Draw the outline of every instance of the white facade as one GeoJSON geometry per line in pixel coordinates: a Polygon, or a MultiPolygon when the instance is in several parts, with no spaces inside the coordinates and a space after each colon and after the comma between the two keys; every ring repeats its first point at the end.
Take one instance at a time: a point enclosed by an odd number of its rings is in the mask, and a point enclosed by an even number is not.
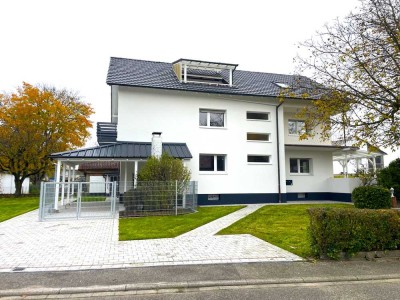
{"type": "MultiPolygon", "coordinates": [[[[118,112],[113,111],[113,118],[118,120],[117,141],[149,141],[153,132],[162,132],[162,141],[167,142],[185,142],[192,153],[193,158],[185,162],[192,172],[192,180],[199,181],[198,194],[270,194],[287,193],[331,193],[330,179],[333,175],[332,158],[332,149],[311,149],[285,150],[285,144],[312,146],[331,146],[331,141],[321,141],[318,135],[312,139],[300,141],[298,135],[289,134],[288,121],[293,119],[296,111],[308,103],[303,100],[292,100],[280,104],[277,98],[239,96],[200,93],[119,86],[112,86],[114,106],[118,106],[118,112]],[[225,171],[199,171],[199,154],[225,155],[225,171]],[[224,127],[199,126],[199,111],[224,112],[224,127]],[[290,174],[290,158],[310,158],[311,171],[307,174],[290,174]],[[269,120],[247,120],[247,112],[257,112],[268,113],[269,120]],[[269,134],[269,141],[248,141],[247,133],[269,134]],[[269,155],[269,163],[248,162],[248,155],[269,155]],[[278,182],[277,110],[278,111],[280,172],[280,188],[278,182]],[[286,180],[292,180],[293,185],[286,185],[286,180]]],[[[126,171],[125,166],[121,173],[126,171]]]]}
{"type": "MultiPolygon", "coordinates": [[[[9,174],[0,173],[0,194],[13,194],[15,193],[15,189],[14,176],[9,174]]],[[[29,192],[29,178],[26,178],[23,183],[22,188],[22,194],[28,194],[29,192]]]]}

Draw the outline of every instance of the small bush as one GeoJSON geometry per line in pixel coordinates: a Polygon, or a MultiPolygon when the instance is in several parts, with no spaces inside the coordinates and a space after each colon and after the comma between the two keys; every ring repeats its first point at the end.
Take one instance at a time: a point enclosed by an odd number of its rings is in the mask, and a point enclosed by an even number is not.
{"type": "Polygon", "coordinates": [[[400,200],[400,158],[399,158],[389,163],[388,167],[387,167],[381,170],[377,175],[378,186],[379,185],[385,187],[389,189],[394,187],[394,193],[396,197],[396,198],[400,200]]]}
{"type": "Polygon", "coordinates": [[[311,248],[314,255],[318,257],[327,257],[335,259],[339,258],[341,251],[351,255],[361,251],[392,250],[400,248],[400,212],[393,210],[371,210],[367,209],[363,210],[356,209],[326,208],[317,208],[308,210],[310,217],[310,224],[309,228],[311,248]]]}
{"type": "Polygon", "coordinates": [[[375,186],[362,186],[354,189],[352,193],[352,200],[356,208],[380,209],[391,208],[391,195],[389,190],[383,187],[375,186]]]}

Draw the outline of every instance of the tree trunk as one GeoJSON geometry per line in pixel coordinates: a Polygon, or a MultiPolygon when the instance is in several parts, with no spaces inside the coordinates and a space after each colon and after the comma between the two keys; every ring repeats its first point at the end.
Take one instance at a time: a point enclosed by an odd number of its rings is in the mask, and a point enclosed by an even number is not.
{"type": "Polygon", "coordinates": [[[22,178],[22,179],[18,176],[14,175],[15,190],[15,194],[14,195],[18,197],[21,196],[22,192],[22,185],[25,178],[22,178]]]}

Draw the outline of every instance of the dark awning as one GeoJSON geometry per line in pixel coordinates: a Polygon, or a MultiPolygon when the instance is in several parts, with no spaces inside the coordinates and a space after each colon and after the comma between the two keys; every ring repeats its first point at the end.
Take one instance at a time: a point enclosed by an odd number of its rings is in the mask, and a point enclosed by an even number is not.
{"type": "MultiPolygon", "coordinates": [[[[51,154],[50,158],[59,159],[100,159],[141,159],[151,157],[151,143],[147,142],[116,142],[118,143],[88,148],[80,149],[56,153],[51,154]]],[[[192,158],[192,156],[186,144],[187,143],[162,143],[162,150],[175,158],[185,159],[192,158]]]]}

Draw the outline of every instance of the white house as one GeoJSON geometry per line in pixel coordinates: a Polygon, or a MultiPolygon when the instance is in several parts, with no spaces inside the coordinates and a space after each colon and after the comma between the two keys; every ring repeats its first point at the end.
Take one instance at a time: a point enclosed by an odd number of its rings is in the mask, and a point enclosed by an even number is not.
{"type": "MultiPolygon", "coordinates": [[[[345,147],[333,145],[331,141],[321,141],[317,132],[315,138],[299,141],[299,135],[304,129],[304,121],[295,118],[296,113],[311,101],[297,97],[281,99],[282,89],[290,88],[296,80],[308,81],[305,77],[237,70],[238,65],[187,59],[180,59],[172,63],[146,61],[112,57],[108,72],[107,83],[111,88],[111,123],[98,123],[98,140],[100,146],[53,154],[52,157],[58,161],[58,176],[83,162],[100,161],[113,161],[119,163],[119,170],[106,176],[119,176],[121,195],[132,186],[132,182],[144,162],[151,154],[151,138],[153,133],[153,147],[162,141],[162,150],[177,158],[183,159],[192,172],[192,180],[198,181],[198,201],[200,205],[213,204],[283,202],[290,200],[336,200],[349,201],[351,189],[347,183],[333,182],[333,153],[340,153],[345,147]]],[[[299,96],[301,91],[292,90],[291,94],[299,96]]]]}

